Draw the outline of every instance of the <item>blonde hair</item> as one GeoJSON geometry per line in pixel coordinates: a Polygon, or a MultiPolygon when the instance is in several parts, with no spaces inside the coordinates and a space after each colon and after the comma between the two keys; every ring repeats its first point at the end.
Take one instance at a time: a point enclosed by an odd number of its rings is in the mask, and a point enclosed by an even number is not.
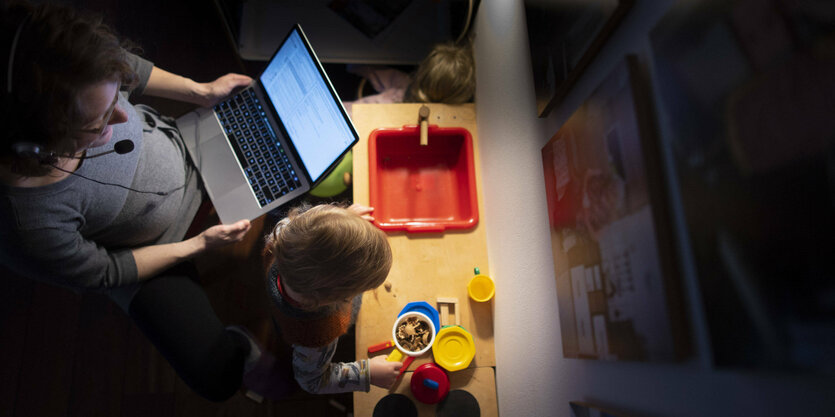
{"type": "Polygon", "coordinates": [[[475,68],[471,46],[457,46],[451,43],[437,44],[418,67],[409,90],[409,97],[410,101],[458,104],[470,101],[475,93],[475,68]]]}
{"type": "Polygon", "coordinates": [[[385,234],[366,220],[345,208],[334,205],[320,205],[312,208],[301,207],[291,210],[287,217],[281,220],[267,239],[265,247],[265,264],[274,263],[283,285],[306,297],[303,307],[310,308],[349,300],[356,295],[379,286],[385,281],[392,264],[391,250],[385,234]]]}

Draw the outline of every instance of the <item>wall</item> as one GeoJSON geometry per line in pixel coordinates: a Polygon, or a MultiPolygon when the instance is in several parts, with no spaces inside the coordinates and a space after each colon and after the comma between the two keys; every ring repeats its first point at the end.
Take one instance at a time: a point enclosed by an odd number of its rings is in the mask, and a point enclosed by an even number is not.
{"type": "Polygon", "coordinates": [[[561,343],[540,150],[572,112],[626,53],[641,53],[646,50],[647,34],[673,1],[639,1],[572,90],[566,100],[545,119],[537,119],[522,0],[484,0],[476,19],[477,108],[484,200],[490,271],[497,283],[497,294],[494,300],[499,408],[502,416],[548,416],[569,415],[568,401],[591,401],[644,415],[835,415],[835,382],[830,378],[712,369],[703,322],[694,276],[685,271],[684,282],[697,352],[692,360],[679,364],[616,363],[562,358],[561,343]]]}

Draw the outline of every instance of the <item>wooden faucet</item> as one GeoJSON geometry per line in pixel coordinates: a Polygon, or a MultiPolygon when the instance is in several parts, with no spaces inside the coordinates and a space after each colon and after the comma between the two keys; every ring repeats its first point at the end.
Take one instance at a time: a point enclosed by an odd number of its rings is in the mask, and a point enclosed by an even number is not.
{"type": "Polygon", "coordinates": [[[430,109],[426,105],[422,105],[419,110],[419,114],[420,136],[420,146],[428,146],[428,118],[430,113],[430,109]]]}

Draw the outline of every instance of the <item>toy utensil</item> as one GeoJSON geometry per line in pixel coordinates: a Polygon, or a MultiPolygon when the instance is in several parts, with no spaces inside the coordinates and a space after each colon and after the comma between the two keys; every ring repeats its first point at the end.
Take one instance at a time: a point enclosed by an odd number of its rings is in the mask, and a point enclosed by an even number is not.
{"type": "Polygon", "coordinates": [[[398,349],[395,349],[387,356],[386,360],[389,361],[402,361],[402,360],[404,356],[402,352],[398,349]]]}
{"type": "Polygon", "coordinates": [[[373,345],[369,347],[368,348],[368,354],[380,351],[386,349],[395,345],[393,340],[390,340],[385,342],[373,345]]]}
{"type": "Polygon", "coordinates": [[[400,371],[398,375],[398,380],[400,377],[411,364],[414,361],[415,357],[411,356],[407,356],[402,353],[399,349],[395,348],[389,355],[386,359],[388,361],[402,361],[402,365],[400,371]]]}
{"type": "Polygon", "coordinates": [[[402,366],[398,376],[402,374],[414,360],[415,357],[403,355],[399,350],[395,349],[386,359],[388,361],[402,361],[402,366]]]}
{"type": "Polygon", "coordinates": [[[415,357],[409,356],[403,361],[403,364],[398,375],[398,378],[406,371],[413,361],[414,361],[415,357]]]}

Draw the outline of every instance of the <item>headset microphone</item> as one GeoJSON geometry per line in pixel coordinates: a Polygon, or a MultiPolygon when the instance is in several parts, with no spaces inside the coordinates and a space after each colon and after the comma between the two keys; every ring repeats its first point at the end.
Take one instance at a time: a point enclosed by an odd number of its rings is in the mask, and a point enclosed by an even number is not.
{"type": "Polygon", "coordinates": [[[106,155],[111,153],[124,154],[132,152],[134,149],[134,143],[128,139],[118,141],[114,144],[114,148],[112,150],[93,155],[88,156],[84,156],[80,158],[70,156],[70,158],[85,159],[90,159],[106,155]]]}

